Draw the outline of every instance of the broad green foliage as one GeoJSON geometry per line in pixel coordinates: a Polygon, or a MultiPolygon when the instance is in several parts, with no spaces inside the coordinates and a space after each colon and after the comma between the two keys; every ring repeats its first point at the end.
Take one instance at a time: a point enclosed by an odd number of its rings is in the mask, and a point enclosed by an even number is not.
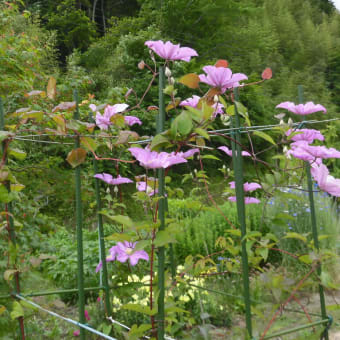
{"type": "Polygon", "coordinates": [[[75,6],[75,0],[63,0],[56,8],[55,12],[49,14],[47,25],[46,27],[51,30],[55,30],[57,34],[58,48],[59,46],[61,59],[63,59],[75,49],[85,50],[96,37],[96,33],[95,24],[88,18],[84,12],[79,9],[74,8],[75,6]]]}

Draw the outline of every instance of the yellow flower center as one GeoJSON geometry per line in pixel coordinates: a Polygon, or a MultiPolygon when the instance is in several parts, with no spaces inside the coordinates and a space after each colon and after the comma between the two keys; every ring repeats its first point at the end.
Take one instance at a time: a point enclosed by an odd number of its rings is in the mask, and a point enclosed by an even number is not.
{"type": "Polygon", "coordinates": [[[127,255],[131,255],[133,252],[133,248],[128,248],[130,247],[126,248],[125,252],[126,252],[127,255]]]}

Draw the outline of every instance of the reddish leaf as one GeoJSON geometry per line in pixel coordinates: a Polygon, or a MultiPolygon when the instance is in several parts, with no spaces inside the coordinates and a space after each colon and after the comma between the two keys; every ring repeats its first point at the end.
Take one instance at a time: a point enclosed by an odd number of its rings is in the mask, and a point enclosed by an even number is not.
{"type": "Polygon", "coordinates": [[[76,108],[76,102],[63,102],[61,103],[52,109],[52,113],[54,113],[58,111],[70,111],[76,108]]]}
{"type": "Polygon", "coordinates": [[[209,106],[215,104],[214,100],[214,96],[216,95],[220,95],[221,94],[221,90],[218,88],[211,88],[205,95],[204,97],[209,106]]]}
{"type": "Polygon", "coordinates": [[[199,87],[199,85],[200,79],[198,75],[194,73],[190,73],[185,75],[179,79],[179,82],[185,85],[190,88],[195,89],[199,87]]]}
{"type": "Polygon", "coordinates": [[[66,121],[63,115],[61,114],[59,114],[52,117],[52,118],[57,125],[57,130],[61,133],[66,133],[66,121]]]}
{"type": "Polygon", "coordinates": [[[26,97],[28,97],[40,95],[41,97],[45,97],[46,93],[43,91],[38,90],[34,90],[29,92],[23,95],[26,97]]]}
{"type": "Polygon", "coordinates": [[[70,165],[74,168],[78,166],[84,162],[86,157],[86,150],[81,148],[77,148],[70,151],[66,159],[70,165]]]}
{"type": "Polygon", "coordinates": [[[261,77],[262,77],[263,80],[267,80],[272,78],[272,70],[270,68],[266,68],[262,73],[261,77]]]}
{"type": "Polygon", "coordinates": [[[54,100],[56,96],[56,80],[52,75],[49,79],[47,87],[47,96],[49,99],[54,100]]]}
{"type": "Polygon", "coordinates": [[[137,140],[139,136],[136,132],[132,131],[128,131],[126,130],[124,131],[120,131],[118,138],[115,144],[124,144],[132,140],[137,140]]]}
{"type": "Polygon", "coordinates": [[[158,107],[156,106],[149,106],[147,109],[147,111],[158,110],[158,107]]]}
{"type": "Polygon", "coordinates": [[[222,67],[227,68],[228,66],[229,65],[227,60],[223,60],[222,59],[218,60],[215,64],[215,67],[222,67]]]}

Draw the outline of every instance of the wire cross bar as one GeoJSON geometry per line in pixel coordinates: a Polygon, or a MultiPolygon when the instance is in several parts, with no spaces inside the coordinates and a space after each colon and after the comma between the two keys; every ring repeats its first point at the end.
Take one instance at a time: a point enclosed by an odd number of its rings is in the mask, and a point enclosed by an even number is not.
{"type": "Polygon", "coordinates": [[[85,324],[79,322],[62,316],[52,311],[50,311],[35,303],[18,294],[15,294],[15,297],[26,302],[27,303],[51,315],[61,319],[67,322],[79,327],[84,330],[86,330],[90,332],[100,336],[106,339],[113,340],[119,340],[98,331],[93,328],[90,327],[85,324]]]}
{"type": "MultiPolygon", "coordinates": [[[[297,332],[304,329],[319,325],[325,324],[329,324],[331,319],[329,316],[327,319],[320,320],[315,322],[299,326],[286,330],[266,336],[262,339],[265,340],[271,339],[273,338],[284,335],[297,332]]],[[[255,339],[254,339],[252,340],[257,340],[255,339]]]]}

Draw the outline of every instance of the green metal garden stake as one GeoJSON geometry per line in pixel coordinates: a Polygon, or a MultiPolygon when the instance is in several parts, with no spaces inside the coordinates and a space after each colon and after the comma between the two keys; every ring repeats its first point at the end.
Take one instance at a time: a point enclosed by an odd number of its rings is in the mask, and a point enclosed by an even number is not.
{"type": "MultiPolygon", "coordinates": [[[[165,265],[165,250],[164,246],[158,248],[158,288],[159,292],[158,301],[157,328],[157,332],[158,340],[164,340],[164,324],[165,314],[164,309],[165,287],[164,277],[165,265]]],[[[159,69],[159,113],[157,117],[156,126],[156,132],[161,133],[164,129],[165,117],[165,113],[164,96],[163,91],[165,84],[165,79],[164,68],[162,65],[159,69]]],[[[158,217],[160,221],[160,226],[159,230],[164,230],[165,226],[165,191],[165,178],[164,169],[158,169],[158,192],[161,197],[158,203],[159,204],[158,213],[158,217]]]]}
{"type": "MultiPolygon", "coordinates": [[[[102,207],[100,193],[100,180],[97,178],[95,178],[95,189],[97,208],[98,233],[100,249],[100,259],[102,262],[102,275],[103,285],[105,293],[105,299],[104,299],[106,314],[110,315],[112,311],[111,309],[110,294],[110,288],[108,283],[107,264],[106,262],[104,234],[103,224],[103,220],[102,216],[99,212],[101,211],[102,207]]],[[[93,155],[93,167],[95,174],[98,173],[98,162],[93,155]]],[[[90,116],[90,121],[94,121],[92,114],[90,116]]]]}
{"type": "MultiPolygon", "coordinates": [[[[8,204],[7,202],[7,209],[8,217],[9,231],[8,229],[10,240],[15,247],[16,243],[16,239],[14,223],[13,217],[12,204],[10,201],[8,204]]],[[[0,96],[0,130],[4,130],[5,126],[4,111],[2,99],[0,96]]],[[[24,321],[23,317],[19,317],[18,319],[20,331],[20,338],[21,340],[25,340],[25,336],[24,321]]],[[[19,274],[17,271],[14,275],[15,282],[14,287],[14,293],[16,294],[20,294],[20,285],[19,274]]],[[[5,147],[5,142],[6,141],[2,142],[2,152],[6,152],[5,147]]],[[[6,182],[5,186],[6,186],[9,193],[10,193],[10,183],[6,182]]],[[[6,156],[6,163],[7,161],[7,154],[6,156]]]]}
{"type": "MultiPolygon", "coordinates": [[[[319,253],[319,243],[317,227],[315,208],[314,199],[313,188],[313,184],[311,174],[311,168],[310,164],[306,161],[306,171],[308,187],[310,206],[311,219],[313,239],[314,241],[314,245],[319,253]]],[[[326,306],[323,286],[319,283],[319,290],[320,302],[322,318],[325,319],[327,318],[326,306]]],[[[303,89],[302,85],[299,85],[298,88],[299,103],[302,104],[304,100],[303,99],[303,89]]],[[[317,273],[320,278],[322,272],[321,263],[317,269],[317,273]]],[[[324,334],[324,339],[327,340],[329,339],[327,329],[324,334]]]]}
{"type": "MultiPolygon", "coordinates": [[[[103,286],[105,293],[105,301],[104,299],[105,304],[106,314],[109,315],[111,314],[110,291],[108,280],[107,268],[105,250],[103,223],[102,215],[99,213],[102,209],[101,205],[100,188],[100,180],[97,178],[95,178],[95,188],[97,207],[98,232],[99,237],[100,249],[100,256],[102,263],[103,286]]],[[[94,172],[96,173],[98,172],[97,161],[94,157],[93,164],[94,172]]]]}
{"type": "MultiPolygon", "coordinates": [[[[82,223],[82,213],[81,190],[81,177],[80,166],[78,165],[75,169],[75,183],[76,189],[75,193],[76,205],[76,224],[77,246],[77,266],[78,264],[77,276],[79,312],[79,319],[80,323],[84,324],[86,323],[85,316],[85,304],[84,283],[83,260],[83,246],[82,223]]],[[[78,94],[77,90],[74,90],[74,100],[76,103],[76,109],[74,113],[74,119],[79,119],[78,98],[78,94]]],[[[80,339],[83,340],[85,339],[85,330],[80,327],[80,339]]],[[[79,137],[76,137],[75,142],[75,148],[80,148],[80,141],[79,137]]]]}
{"type": "Polygon", "coordinates": [[[237,130],[233,130],[234,141],[232,143],[232,155],[235,177],[235,184],[237,203],[238,220],[240,225],[242,241],[241,240],[242,252],[242,273],[244,293],[246,324],[249,337],[252,338],[251,304],[250,298],[249,279],[249,272],[248,259],[246,247],[246,219],[245,210],[244,191],[243,186],[244,182],[243,173],[243,161],[241,153],[242,151],[240,144],[241,139],[240,126],[240,120],[236,102],[238,101],[238,89],[235,87],[234,92],[235,103],[234,101],[235,113],[234,126],[237,130]]]}

